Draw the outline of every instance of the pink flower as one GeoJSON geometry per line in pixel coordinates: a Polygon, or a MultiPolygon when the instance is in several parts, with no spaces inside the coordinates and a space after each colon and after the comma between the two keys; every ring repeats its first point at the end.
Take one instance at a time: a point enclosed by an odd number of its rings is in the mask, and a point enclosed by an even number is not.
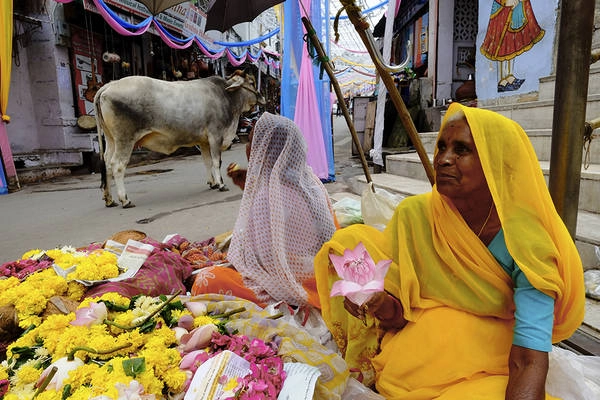
{"type": "Polygon", "coordinates": [[[203,364],[210,356],[206,351],[202,350],[196,350],[186,354],[183,356],[179,366],[183,370],[189,370],[195,372],[201,364],[203,364]]]}
{"type": "Polygon", "coordinates": [[[363,245],[360,241],[354,249],[346,249],[341,257],[331,253],[329,257],[337,273],[341,279],[333,283],[331,291],[331,296],[346,296],[353,302],[358,305],[362,305],[376,292],[383,291],[384,285],[384,279],[392,260],[382,260],[375,264],[363,245]]]}
{"type": "Polygon", "coordinates": [[[76,319],[73,321],[71,321],[71,325],[80,326],[85,326],[89,327],[93,325],[100,324],[107,318],[108,312],[105,303],[102,302],[100,303],[91,302],[89,306],[76,310],[76,319]]]}
{"type": "Polygon", "coordinates": [[[194,318],[193,316],[188,314],[184,314],[179,318],[178,323],[178,327],[181,327],[189,331],[193,329],[194,327],[194,318]]]}
{"type": "Polygon", "coordinates": [[[191,352],[195,350],[203,349],[210,345],[213,333],[219,331],[215,324],[207,324],[201,326],[182,336],[181,339],[180,351],[184,353],[191,352]]]}
{"type": "Polygon", "coordinates": [[[154,400],[155,396],[152,394],[145,394],[143,386],[136,380],[132,380],[128,385],[121,383],[116,383],[115,386],[118,392],[118,399],[123,400],[154,400]]]}

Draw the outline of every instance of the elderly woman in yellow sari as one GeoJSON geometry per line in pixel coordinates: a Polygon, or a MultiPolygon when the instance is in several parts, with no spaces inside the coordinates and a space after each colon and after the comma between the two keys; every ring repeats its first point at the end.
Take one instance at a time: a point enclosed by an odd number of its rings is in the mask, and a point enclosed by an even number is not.
{"type": "Polygon", "coordinates": [[[434,156],[435,184],[431,192],[406,198],[399,205],[383,233],[366,225],[355,225],[339,230],[317,255],[315,265],[323,316],[352,372],[387,399],[535,399],[553,398],[545,390],[549,351],[554,343],[568,338],[583,321],[585,296],[581,261],[573,241],[554,207],[536,156],[525,132],[517,123],[491,111],[464,107],[456,103],[449,107],[439,134],[434,156]],[[330,297],[332,283],[339,279],[329,259],[329,254],[342,255],[345,249],[352,249],[361,241],[375,262],[391,259],[392,263],[385,277],[384,289],[360,307],[342,296],[330,297]]]}

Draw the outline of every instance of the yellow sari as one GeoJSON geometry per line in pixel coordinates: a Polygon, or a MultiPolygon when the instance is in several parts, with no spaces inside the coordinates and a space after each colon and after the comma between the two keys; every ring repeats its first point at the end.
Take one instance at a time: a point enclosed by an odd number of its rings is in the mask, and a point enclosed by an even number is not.
{"type": "MultiPolygon", "coordinates": [[[[469,228],[450,200],[439,194],[434,186],[432,192],[408,198],[400,204],[383,233],[364,225],[354,225],[338,231],[315,257],[315,269],[323,316],[352,372],[367,385],[375,384],[376,390],[387,399],[503,399],[508,381],[508,357],[512,342],[514,319],[513,282],[487,248],[469,228]],[[408,324],[399,332],[381,332],[376,321],[369,318],[365,325],[344,310],[342,297],[329,297],[331,285],[338,278],[328,259],[330,251],[341,255],[346,248],[353,248],[362,241],[375,261],[393,259],[385,281],[385,289],[401,301],[408,324]]],[[[461,109],[466,115],[499,216],[509,252],[532,285],[555,299],[553,343],[568,338],[583,321],[585,296],[581,261],[573,241],[553,205],[540,167],[526,134],[518,124],[493,112],[461,106],[455,103],[448,110],[446,118],[461,109]]]]}

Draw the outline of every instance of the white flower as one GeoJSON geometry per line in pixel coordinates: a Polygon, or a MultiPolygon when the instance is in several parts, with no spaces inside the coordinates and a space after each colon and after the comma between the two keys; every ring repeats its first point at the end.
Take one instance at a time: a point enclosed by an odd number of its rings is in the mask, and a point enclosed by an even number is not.
{"type": "Polygon", "coordinates": [[[80,359],[75,357],[72,361],[69,361],[67,357],[63,357],[53,363],[44,370],[41,375],[36,385],[38,387],[42,384],[54,366],[58,369],[46,387],[46,390],[53,390],[58,391],[62,389],[64,380],[69,377],[69,372],[78,368],[84,365],[84,362],[80,359]]]}

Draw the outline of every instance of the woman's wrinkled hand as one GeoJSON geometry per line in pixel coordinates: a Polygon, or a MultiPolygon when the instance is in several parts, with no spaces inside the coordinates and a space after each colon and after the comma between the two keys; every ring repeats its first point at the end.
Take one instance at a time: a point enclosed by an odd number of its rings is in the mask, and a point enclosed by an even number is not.
{"type": "Polygon", "coordinates": [[[347,298],[344,299],[344,307],[350,314],[362,321],[366,324],[366,316],[370,315],[380,321],[379,326],[384,329],[389,329],[400,330],[406,325],[407,321],[404,317],[403,309],[399,300],[383,290],[382,292],[377,292],[361,306],[357,305],[347,298]]]}
{"type": "Polygon", "coordinates": [[[230,163],[227,169],[227,174],[232,180],[234,184],[238,186],[243,190],[245,187],[245,183],[246,179],[247,171],[246,169],[242,169],[237,163],[230,163]]]}
{"type": "Polygon", "coordinates": [[[344,300],[344,307],[349,313],[355,317],[364,321],[367,314],[374,315],[381,307],[384,303],[387,295],[385,292],[375,292],[373,296],[362,305],[360,306],[352,302],[349,298],[345,297],[344,300]]]}

